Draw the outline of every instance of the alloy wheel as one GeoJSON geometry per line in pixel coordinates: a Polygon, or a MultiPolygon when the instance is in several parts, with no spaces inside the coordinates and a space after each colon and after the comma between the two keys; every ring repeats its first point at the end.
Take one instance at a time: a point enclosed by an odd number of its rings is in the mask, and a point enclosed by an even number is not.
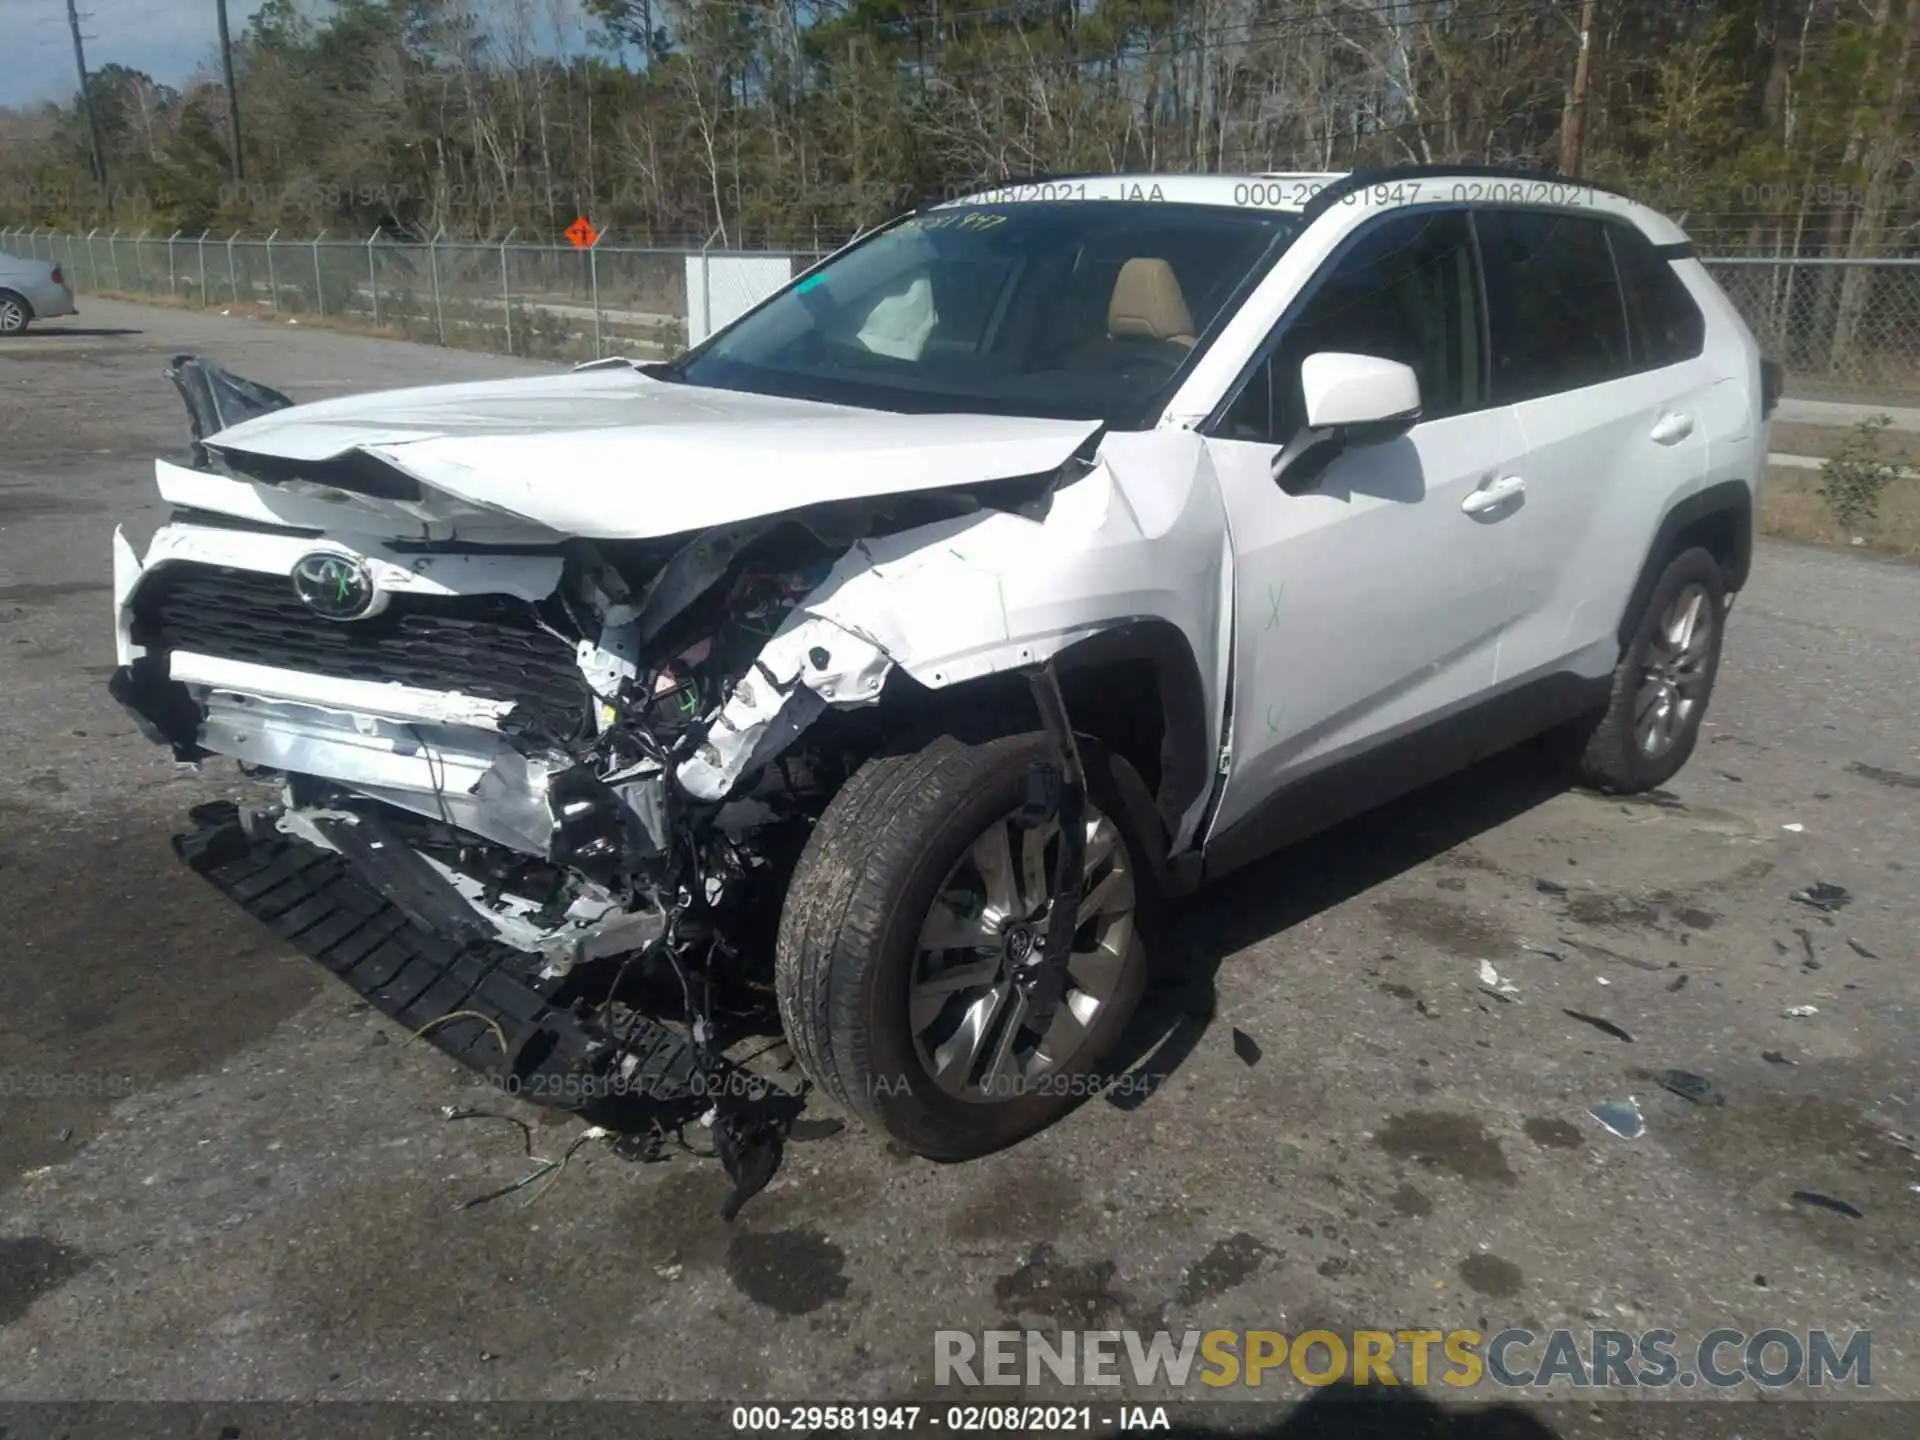
{"type": "Polygon", "coordinates": [[[1711,655],[1716,621],[1713,601],[1705,586],[1696,582],[1683,587],[1665,609],[1648,641],[1634,707],[1634,734],[1637,750],[1649,760],[1667,754],[1687,730],[1705,703],[1708,682],[1707,663],[1711,655]]]}
{"type": "Polygon", "coordinates": [[[1112,821],[1089,805],[1084,812],[1085,856],[1066,984],[1052,1021],[1044,1035],[1028,1026],[1029,1005],[1021,975],[1041,956],[1051,905],[1047,889],[1062,836],[1057,819],[1027,827],[1011,813],[987,828],[949,871],[917,937],[908,999],[909,1023],[917,1056],[939,1089],[966,1102],[989,1103],[1017,1098],[1077,1056],[1120,984],[1134,939],[1135,885],[1125,840],[1112,821]]]}

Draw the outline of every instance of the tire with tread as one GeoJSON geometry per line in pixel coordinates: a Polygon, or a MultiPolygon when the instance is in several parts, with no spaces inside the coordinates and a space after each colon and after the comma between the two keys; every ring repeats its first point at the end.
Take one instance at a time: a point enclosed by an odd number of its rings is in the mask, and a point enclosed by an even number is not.
{"type": "Polygon", "coordinates": [[[1030,768],[1054,753],[1045,733],[1031,732],[971,742],[943,732],[915,749],[870,758],[841,789],[813,831],[788,886],[776,947],[775,992],[789,1045],[804,1072],[853,1115],[918,1154],[940,1160],[968,1160],[1015,1143],[1054,1122],[1087,1087],[1067,1082],[1094,1073],[1122,1033],[1144,987],[1155,899],[1151,846],[1157,843],[1131,816],[1115,776],[1125,759],[1083,739],[1090,802],[1119,828],[1136,883],[1134,937],[1123,976],[1079,1051],[1050,1076],[1045,1092],[992,1103],[970,1103],[939,1090],[915,1054],[906,1014],[907,988],[921,926],[950,868],[988,825],[1020,806],[1030,768]]]}
{"type": "Polygon", "coordinates": [[[1723,568],[1707,550],[1694,546],[1670,558],[1652,590],[1613,675],[1606,707],[1552,733],[1551,744],[1581,783],[1609,794],[1640,794],[1664,784],[1686,764],[1693,751],[1711,696],[1721,650],[1727,607],[1727,590],[1723,568]],[[1640,751],[1634,741],[1634,709],[1653,632],[1672,600],[1689,584],[1702,584],[1712,605],[1712,633],[1704,667],[1705,687],[1700,705],[1668,751],[1651,758],[1640,751]]]}

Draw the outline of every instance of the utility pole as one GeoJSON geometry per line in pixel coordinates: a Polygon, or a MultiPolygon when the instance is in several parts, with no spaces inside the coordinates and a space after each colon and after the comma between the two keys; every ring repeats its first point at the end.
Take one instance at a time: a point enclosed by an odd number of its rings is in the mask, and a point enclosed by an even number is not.
{"type": "Polygon", "coordinates": [[[1578,175],[1583,158],[1585,109],[1589,84],[1592,28],[1597,0],[1582,0],[1579,25],[1579,46],[1572,83],[1568,93],[1562,121],[1559,172],[1563,175],[1578,175]]]}
{"type": "Polygon", "coordinates": [[[229,28],[227,0],[216,0],[219,36],[227,101],[227,108],[232,177],[237,186],[244,181],[238,100],[235,82],[229,28]]]}
{"type": "Polygon", "coordinates": [[[92,174],[104,194],[107,184],[107,174],[102,143],[97,119],[91,96],[82,38],[75,0],[65,0],[79,82],[79,98],[88,126],[92,174]]]}

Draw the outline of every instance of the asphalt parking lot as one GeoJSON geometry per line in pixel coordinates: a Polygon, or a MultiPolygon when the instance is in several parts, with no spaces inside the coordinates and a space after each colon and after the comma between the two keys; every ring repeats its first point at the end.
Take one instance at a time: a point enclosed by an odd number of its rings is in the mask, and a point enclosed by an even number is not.
{"type": "MultiPolygon", "coordinates": [[[[933,1396],[933,1332],[995,1328],[1552,1329],[1872,1328],[1874,1396],[1920,1402],[1920,966],[1920,567],[1769,545],[1735,611],[1706,737],[1670,793],[1628,804],[1563,789],[1526,756],[1487,766],[1253,868],[1176,912],[1174,984],[1149,999],[1150,1084],[1087,1104],[1049,1134],[985,1162],[944,1167],[901,1156],[857,1129],[794,1147],[774,1186],[726,1226],[718,1165],[686,1157],[640,1166],[589,1143],[544,1194],[458,1208],[531,1169],[521,1131],[508,1121],[442,1119],[441,1107],[500,1103],[229,907],[174,859],[167,840],[193,802],[233,792],[233,771],[176,767],[110,702],[109,532],[157,523],[150,457],[185,447],[185,413],[161,371],[169,353],[195,349],[300,399],[412,382],[531,372],[530,364],[291,327],[96,301],[0,349],[0,1025],[0,1399],[871,1399],[933,1396]],[[1633,1096],[1646,1117],[1639,1139],[1608,1134],[1588,1108],[1633,1096]],[[1693,1104],[1649,1078],[1672,1067],[1709,1076],[1725,1103],[1693,1104]],[[1849,894],[1832,912],[1789,899],[1818,881],[1849,894]],[[1789,1199],[1797,1191],[1844,1200],[1858,1218],[1789,1199]]],[[[578,1127],[544,1118],[531,1131],[535,1154],[558,1156],[578,1127]]],[[[1560,1435],[1589,1433],[1586,1406],[1541,1413],[1560,1435]]]]}

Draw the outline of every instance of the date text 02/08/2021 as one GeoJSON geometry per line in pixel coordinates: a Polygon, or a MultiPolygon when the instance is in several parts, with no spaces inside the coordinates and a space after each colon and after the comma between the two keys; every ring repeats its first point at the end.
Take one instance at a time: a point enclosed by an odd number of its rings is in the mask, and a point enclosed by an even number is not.
{"type": "Polygon", "coordinates": [[[857,1434],[996,1433],[1056,1433],[1074,1435],[1110,1430],[1128,1433],[1172,1428],[1164,1406],[960,1405],[941,1408],[916,1405],[742,1405],[731,1408],[730,1426],[736,1433],[755,1434],[840,1432],[857,1434]]]}

